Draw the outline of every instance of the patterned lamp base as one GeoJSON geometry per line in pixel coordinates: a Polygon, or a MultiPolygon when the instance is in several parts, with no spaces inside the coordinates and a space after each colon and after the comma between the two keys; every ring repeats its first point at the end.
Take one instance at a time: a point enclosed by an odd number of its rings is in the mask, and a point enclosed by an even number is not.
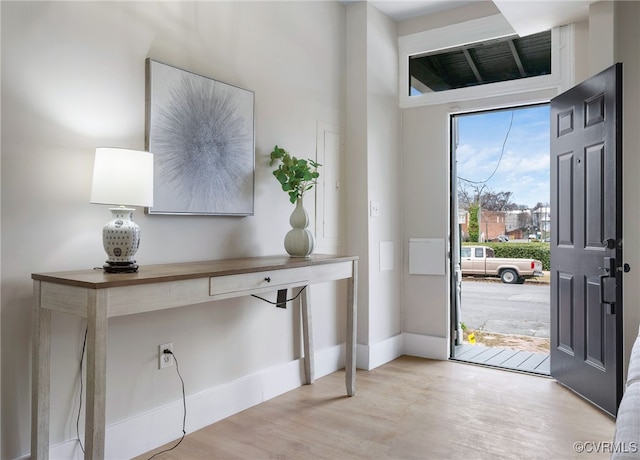
{"type": "Polygon", "coordinates": [[[136,272],[138,269],[134,256],[138,249],[140,241],[140,228],[132,219],[132,215],[135,210],[131,208],[119,207],[110,209],[113,218],[103,227],[103,246],[108,258],[103,268],[105,272],[112,273],[125,273],[136,272]]]}

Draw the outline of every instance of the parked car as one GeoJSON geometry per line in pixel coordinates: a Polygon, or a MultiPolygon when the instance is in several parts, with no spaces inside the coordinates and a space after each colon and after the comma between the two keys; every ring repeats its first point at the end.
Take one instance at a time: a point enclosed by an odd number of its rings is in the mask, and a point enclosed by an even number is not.
{"type": "Polygon", "coordinates": [[[505,235],[500,235],[495,238],[494,238],[490,241],[499,242],[507,242],[509,241],[509,237],[505,235]]]}
{"type": "Polygon", "coordinates": [[[461,270],[463,275],[484,276],[493,276],[500,277],[503,283],[514,284],[519,283],[523,283],[525,279],[539,276],[543,276],[542,267],[542,262],[534,259],[512,258],[496,258],[494,250],[492,248],[484,246],[463,246],[461,249],[461,270]]]}

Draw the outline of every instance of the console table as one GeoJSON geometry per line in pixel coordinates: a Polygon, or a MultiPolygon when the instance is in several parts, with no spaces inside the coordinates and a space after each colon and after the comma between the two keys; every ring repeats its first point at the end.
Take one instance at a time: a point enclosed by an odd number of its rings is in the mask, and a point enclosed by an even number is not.
{"type": "MultiPolygon", "coordinates": [[[[300,288],[313,284],[347,278],[346,386],[348,396],[355,394],[355,359],[356,337],[357,257],[349,256],[314,255],[307,258],[291,258],[287,256],[275,256],[160,265],[141,266],[138,273],[111,274],[98,270],[89,270],[32,274],[34,293],[32,387],[32,420],[31,459],[45,459],[49,456],[51,312],[56,311],[86,318],[88,330],[87,336],[85,454],[86,459],[103,459],[105,450],[105,424],[107,330],[109,317],[162,310],[235,297],[293,288],[300,288]]],[[[314,383],[313,347],[309,287],[301,293],[302,324],[306,384],[314,383]]]]}

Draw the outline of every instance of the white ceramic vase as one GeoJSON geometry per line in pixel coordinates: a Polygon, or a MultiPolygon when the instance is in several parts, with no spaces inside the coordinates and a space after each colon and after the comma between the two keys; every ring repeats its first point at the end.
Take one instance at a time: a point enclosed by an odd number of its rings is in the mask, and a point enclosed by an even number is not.
{"type": "Polygon", "coordinates": [[[132,216],[135,209],[123,207],[109,209],[112,215],[112,219],[103,227],[103,247],[108,256],[107,262],[118,265],[131,264],[135,263],[134,257],[139,247],[140,239],[140,227],[132,220],[132,216]]]}
{"type": "Polygon", "coordinates": [[[307,213],[303,206],[303,201],[301,196],[296,202],[295,208],[290,217],[289,221],[292,228],[286,235],[284,241],[285,250],[293,257],[308,257],[314,251],[315,241],[313,234],[307,228],[309,222],[309,218],[307,213]]]}

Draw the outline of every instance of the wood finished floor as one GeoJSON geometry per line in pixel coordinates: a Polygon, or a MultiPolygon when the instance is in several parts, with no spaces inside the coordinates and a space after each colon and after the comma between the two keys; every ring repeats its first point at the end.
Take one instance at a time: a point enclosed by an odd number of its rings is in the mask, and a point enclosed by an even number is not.
{"type": "MultiPolygon", "coordinates": [[[[357,371],[357,394],[351,398],[346,396],[343,370],[319,379],[312,385],[299,388],[188,435],[178,448],[155,459],[425,459],[485,459],[490,460],[508,459],[593,460],[609,458],[609,453],[575,453],[574,442],[611,442],[614,432],[614,420],[551,379],[462,363],[402,357],[371,371],[357,371]]],[[[170,443],[136,459],[145,459],[175,443],[170,443]]]]}

